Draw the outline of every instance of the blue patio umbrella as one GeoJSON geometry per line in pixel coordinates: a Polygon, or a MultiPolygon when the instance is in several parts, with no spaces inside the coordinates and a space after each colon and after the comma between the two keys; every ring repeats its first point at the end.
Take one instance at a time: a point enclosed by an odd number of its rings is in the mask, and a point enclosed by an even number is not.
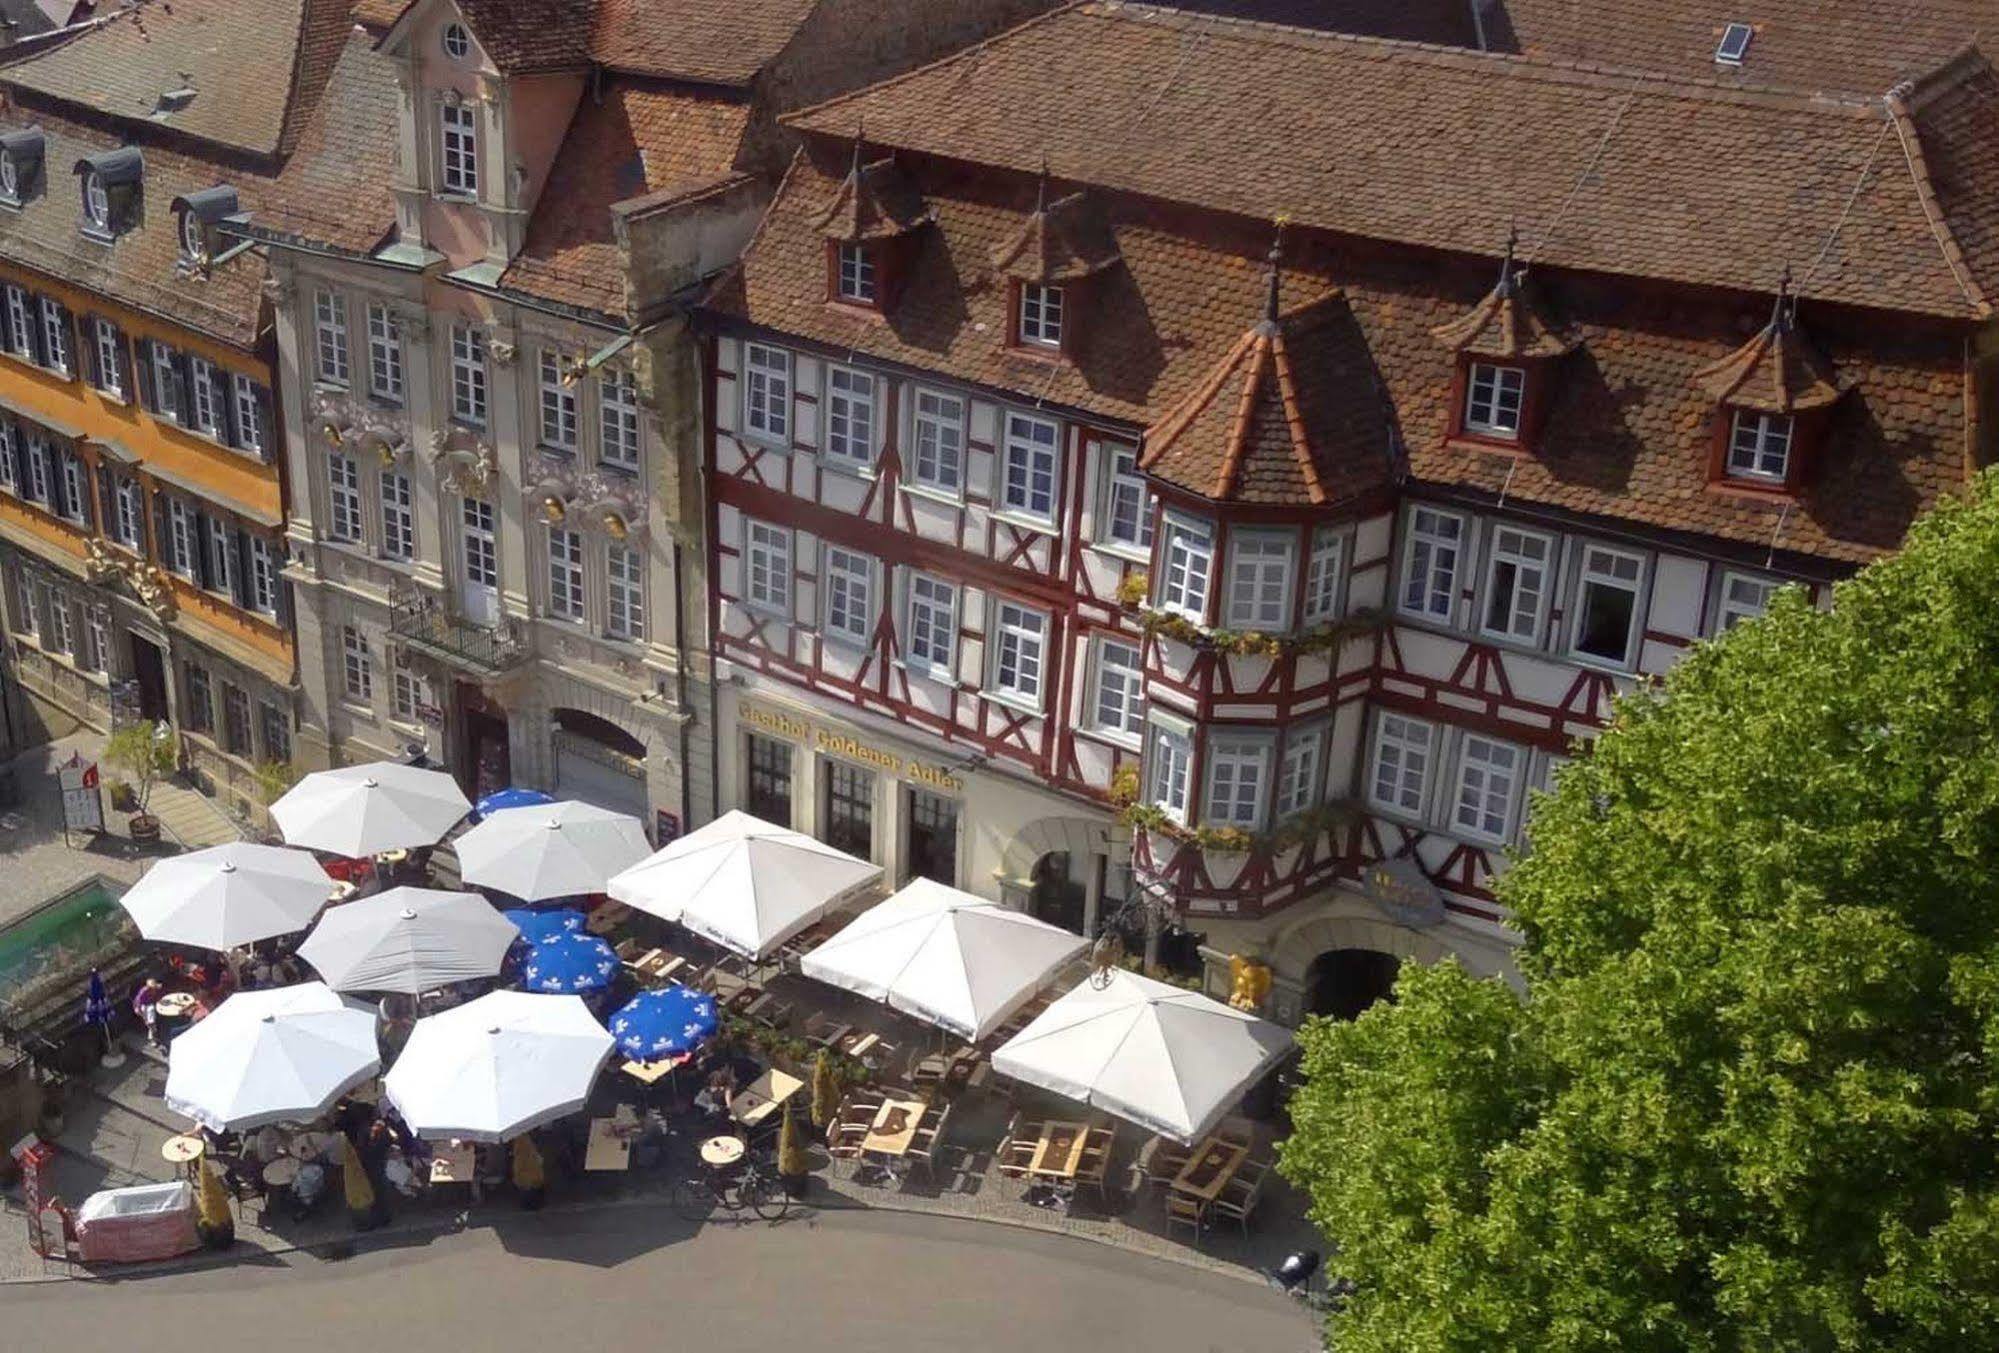
{"type": "Polygon", "coordinates": [[[90,973],[84,1015],[85,1026],[95,1025],[99,1027],[104,1041],[103,1059],[106,1065],[116,1065],[124,1060],[112,1040],[111,1027],[113,1011],[99,970],[93,968],[90,973]]]}
{"type": "Polygon", "coordinates": [[[475,817],[481,819],[500,809],[549,804],[556,801],[551,796],[540,791],[517,787],[509,787],[482,796],[475,802],[475,817]]]}
{"type": "Polygon", "coordinates": [[[613,1013],[607,1024],[621,1051],[632,1060],[657,1061],[692,1053],[717,1032],[719,1012],[713,997],[676,983],[660,989],[645,991],[613,1013]]]}
{"type": "Polygon", "coordinates": [[[610,985],[618,973],[620,960],[610,946],[598,937],[581,933],[565,933],[552,936],[534,945],[521,965],[521,984],[524,990],[554,994],[575,994],[600,990],[610,985]]]}
{"type": "Polygon", "coordinates": [[[581,912],[573,910],[556,910],[540,911],[524,908],[503,910],[503,916],[518,928],[524,941],[531,945],[537,945],[562,935],[583,934],[585,926],[585,917],[581,912]]]}

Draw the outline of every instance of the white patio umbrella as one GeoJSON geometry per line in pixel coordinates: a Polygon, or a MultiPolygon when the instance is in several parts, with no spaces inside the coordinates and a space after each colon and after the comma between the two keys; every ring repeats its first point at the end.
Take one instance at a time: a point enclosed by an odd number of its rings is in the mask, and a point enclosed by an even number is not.
{"type": "Polygon", "coordinates": [[[270,806],[270,812],[288,843],[352,858],[434,844],[470,810],[470,803],[449,774],[390,762],[376,762],[311,773],[270,806]]]}
{"type": "Polygon", "coordinates": [[[231,842],[158,861],[119,899],[145,939],[201,947],[220,951],[306,928],[326,902],[335,885],[316,859],[305,851],[241,842],[231,842]]]}
{"type": "Polygon", "coordinates": [[[577,801],[497,810],[454,842],[463,881],[495,888],[529,901],[602,892],[612,876],[643,860],[651,850],[640,821],[634,817],[577,801]]]}
{"type": "Polygon", "coordinates": [[[825,914],[856,890],[878,881],[882,868],[837,850],[802,833],[770,824],[739,810],[733,810],[610,879],[607,890],[612,899],[680,924],[739,954],[758,959],[825,914]]]}
{"type": "Polygon", "coordinates": [[[345,904],[327,913],[299,948],[299,954],[335,990],[377,991],[419,994],[451,982],[496,975],[520,931],[479,894],[404,887],[345,904]]]}
{"type": "Polygon", "coordinates": [[[384,1079],[385,1093],[411,1128],[422,1137],[502,1141],[582,1108],[614,1041],[578,996],[495,991],[459,1007],[418,1020],[401,1056],[384,1079]]]}
{"type": "Polygon", "coordinates": [[[1193,992],[1122,970],[1113,970],[1104,988],[1087,981],[1060,998],[993,1054],[992,1067],[999,1073],[1081,1101],[1188,1144],[1206,1135],[1264,1072],[1284,1055],[1293,1042],[1289,1030],[1193,992]]]}
{"type": "Polygon", "coordinates": [[[347,1001],[320,982],[285,987],[237,993],[171,1042],[165,1100],[170,1108],[213,1130],[244,1130],[279,1121],[312,1119],[326,1111],[340,1096],[377,1073],[380,1066],[373,1011],[347,1001]]]}
{"type": "Polygon", "coordinates": [[[1054,976],[1057,970],[1087,946],[1079,935],[926,878],[919,878],[863,914],[801,959],[802,973],[887,1004],[972,1041],[985,1037],[1054,976]]]}

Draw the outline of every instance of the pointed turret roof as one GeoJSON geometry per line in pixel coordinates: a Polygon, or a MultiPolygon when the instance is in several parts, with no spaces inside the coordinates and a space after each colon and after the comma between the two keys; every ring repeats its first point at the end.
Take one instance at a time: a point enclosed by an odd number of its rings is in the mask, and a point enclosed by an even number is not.
{"type": "Polygon", "coordinates": [[[826,238],[847,244],[898,237],[914,231],[934,218],[925,201],[898,169],[892,157],[865,163],[862,137],[856,133],[850,170],[814,223],[826,238]]]}
{"type": "Polygon", "coordinates": [[[1768,323],[1733,353],[1696,371],[1694,381],[1718,402],[1756,411],[1785,414],[1828,406],[1839,398],[1842,392],[1834,367],[1796,326],[1796,303],[1789,293],[1790,274],[1785,270],[1768,323]]]}
{"type": "Polygon", "coordinates": [[[1432,330],[1433,335],[1453,353],[1509,361],[1558,357],[1573,349],[1577,343],[1548,312],[1536,290],[1529,282],[1526,268],[1515,262],[1516,233],[1509,231],[1498,279],[1490,292],[1466,315],[1432,330]]]}
{"type": "Polygon", "coordinates": [[[1043,285],[1074,281],[1097,273],[1119,262],[1121,256],[1112,232],[1086,194],[1079,191],[1050,201],[1048,173],[1045,164],[1038,184],[1036,206],[1017,231],[990,253],[992,265],[999,273],[1018,280],[1043,285]]]}

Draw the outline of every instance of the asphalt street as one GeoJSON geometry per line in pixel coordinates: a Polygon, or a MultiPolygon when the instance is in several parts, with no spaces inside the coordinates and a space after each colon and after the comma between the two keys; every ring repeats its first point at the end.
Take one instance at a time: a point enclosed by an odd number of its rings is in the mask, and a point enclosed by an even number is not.
{"type": "Polygon", "coordinates": [[[494,1227],[387,1241],[342,1260],[305,1259],[124,1280],[55,1283],[0,1289],[0,1353],[27,1349],[145,1347],[149,1353],[386,1349],[399,1353],[588,1353],[689,1348],[730,1353],[1008,1351],[1144,1350],[1148,1353],[1306,1353],[1319,1345],[1310,1320],[1288,1298],[1250,1283],[1065,1237],[937,1217],[862,1212],[798,1213],[777,1224],[719,1222],[696,1228],[658,1207],[522,1216],[494,1227]]]}

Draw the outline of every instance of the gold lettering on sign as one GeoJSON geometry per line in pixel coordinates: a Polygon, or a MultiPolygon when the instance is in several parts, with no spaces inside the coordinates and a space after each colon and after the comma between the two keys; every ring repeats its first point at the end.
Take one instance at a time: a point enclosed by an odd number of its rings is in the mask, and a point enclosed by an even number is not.
{"type": "Polygon", "coordinates": [[[798,742],[809,742],[821,751],[840,756],[929,787],[951,793],[961,793],[965,785],[943,768],[927,765],[863,743],[854,735],[814,727],[803,719],[790,716],[743,701],[739,703],[738,712],[740,720],[753,726],[798,742]]]}

